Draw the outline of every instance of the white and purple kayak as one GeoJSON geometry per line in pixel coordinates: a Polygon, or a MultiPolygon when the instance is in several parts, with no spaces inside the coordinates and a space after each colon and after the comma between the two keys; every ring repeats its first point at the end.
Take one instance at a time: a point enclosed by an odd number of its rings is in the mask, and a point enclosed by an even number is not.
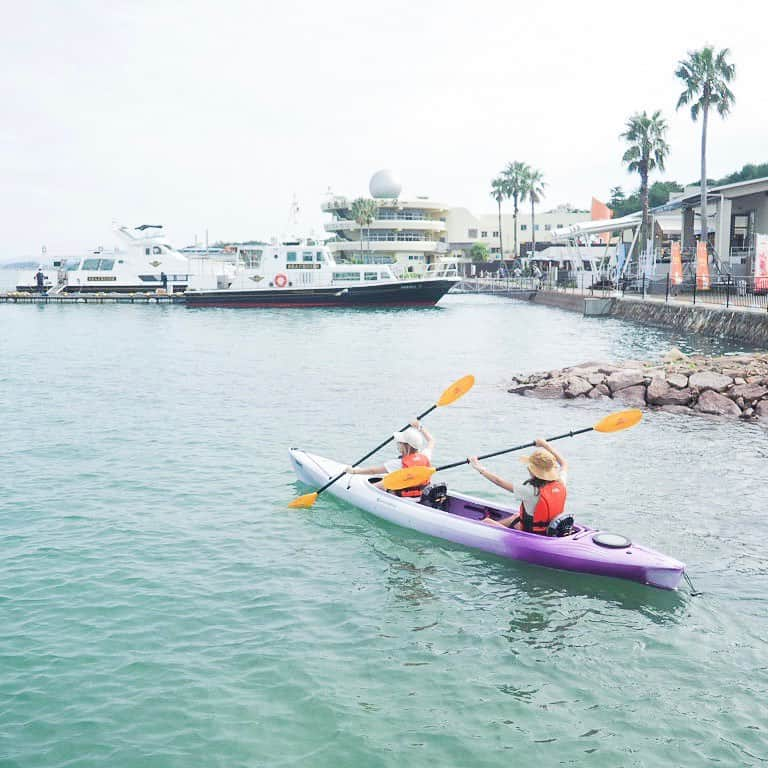
{"type": "MultiPolygon", "coordinates": [[[[491,525],[482,521],[488,517],[499,519],[515,513],[517,509],[452,491],[440,508],[428,506],[417,499],[399,497],[376,487],[373,483],[380,479],[362,475],[347,475],[329,487],[327,492],[375,516],[409,529],[506,558],[551,568],[623,579],[664,589],[675,590],[684,575],[685,565],[680,561],[634,543],[623,537],[580,524],[574,525],[570,534],[561,537],[547,536],[491,525]]],[[[296,449],[290,449],[290,458],[298,480],[310,486],[319,487],[343,471],[345,464],[296,449]]]]}

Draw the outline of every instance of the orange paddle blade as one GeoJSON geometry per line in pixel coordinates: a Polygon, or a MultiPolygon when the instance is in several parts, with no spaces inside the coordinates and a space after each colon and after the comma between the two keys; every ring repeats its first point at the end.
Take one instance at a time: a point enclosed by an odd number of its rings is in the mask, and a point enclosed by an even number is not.
{"type": "Polygon", "coordinates": [[[288,504],[288,508],[309,508],[314,504],[318,496],[317,491],[297,497],[288,504]]]}
{"type": "Polygon", "coordinates": [[[444,406],[453,403],[471,389],[475,382],[474,375],[467,375],[456,381],[445,390],[437,402],[437,406],[444,406]]]}
{"type": "Polygon", "coordinates": [[[417,487],[427,483],[436,470],[434,467],[411,467],[394,471],[382,479],[382,486],[388,490],[401,490],[406,488],[417,487]]]}
{"type": "Polygon", "coordinates": [[[595,431],[606,433],[618,431],[633,427],[642,419],[642,412],[638,409],[629,409],[608,415],[594,426],[595,431]]]}

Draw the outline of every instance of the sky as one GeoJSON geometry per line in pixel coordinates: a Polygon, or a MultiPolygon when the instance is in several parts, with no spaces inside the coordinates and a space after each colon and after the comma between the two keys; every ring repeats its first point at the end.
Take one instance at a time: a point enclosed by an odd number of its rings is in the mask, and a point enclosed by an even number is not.
{"type": "Polygon", "coordinates": [[[391,168],[402,178],[405,193],[420,194],[479,213],[495,211],[489,182],[510,160],[522,160],[542,171],[547,184],[543,210],[566,202],[588,209],[591,196],[606,199],[612,186],[636,189],[638,179],[623,168],[621,131],[632,112],[660,109],[669,123],[670,154],[665,172],[651,178],[691,182],[699,176],[700,124],[692,124],[688,109],[674,110],[681,86],[673,71],[686,52],[707,44],[729,48],[736,68],[735,107],[727,120],[711,120],[707,175],[717,178],[750,162],[768,162],[765,38],[768,4],[752,0],[620,3],[591,0],[524,3],[450,0],[197,1],[193,0],[29,0],[6,4],[0,35],[0,262],[37,256],[44,244],[50,256],[115,245],[111,224],[163,224],[173,245],[209,241],[265,238],[285,232],[295,194],[304,230],[322,233],[321,202],[326,191],[352,196],[367,194],[368,180],[377,169],[391,168]]]}

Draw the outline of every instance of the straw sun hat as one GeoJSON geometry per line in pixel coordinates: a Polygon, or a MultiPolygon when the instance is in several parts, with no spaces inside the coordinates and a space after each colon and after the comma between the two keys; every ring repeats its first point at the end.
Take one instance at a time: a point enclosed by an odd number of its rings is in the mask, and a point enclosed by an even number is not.
{"type": "Polygon", "coordinates": [[[524,456],[520,457],[520,461],[525,464],[532,475],[540,479],[547,481],[559,480],[560,476],[560,470],[554,455],[550,452],[544,449],[537,449],[529,456],[524,456]]]}

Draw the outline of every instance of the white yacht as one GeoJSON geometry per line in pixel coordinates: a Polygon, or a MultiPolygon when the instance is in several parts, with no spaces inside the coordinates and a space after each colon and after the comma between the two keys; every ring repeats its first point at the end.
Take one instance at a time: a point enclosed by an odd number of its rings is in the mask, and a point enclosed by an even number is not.
{"type": "MultiPolygon", "coordinates": [[[[187,288],[191,272],[227,272],[226,263],[218,260],[215,265],[202,258],[188,258],[168,244],[161,225],[142,224],[134,229],[116,225],[114,231],[121,245],[110,251],[101,248],[89,253],[73,257],[54,259],[52,269],[41,269],[44,275],[43,288],[49,293],[120,293],[153,292],[163,288],[170,293],[184,292],[187,288]]],[[[26,272],[21,274],[17,287],[18,292],[38,291],[36,272],[26,272]]]]}
{"type": "Polygon", "coordinates": [[[231,276],[211,273],[191,276],[185,298],[188,307],[309,307],[432,306],[459,281],[455,263],[438,263],[423,275],[407,277],[396,265],[337,263],[328,247],[318,240],[297,238],[267,245],[237,247],[235,270],[231,276]]]}

